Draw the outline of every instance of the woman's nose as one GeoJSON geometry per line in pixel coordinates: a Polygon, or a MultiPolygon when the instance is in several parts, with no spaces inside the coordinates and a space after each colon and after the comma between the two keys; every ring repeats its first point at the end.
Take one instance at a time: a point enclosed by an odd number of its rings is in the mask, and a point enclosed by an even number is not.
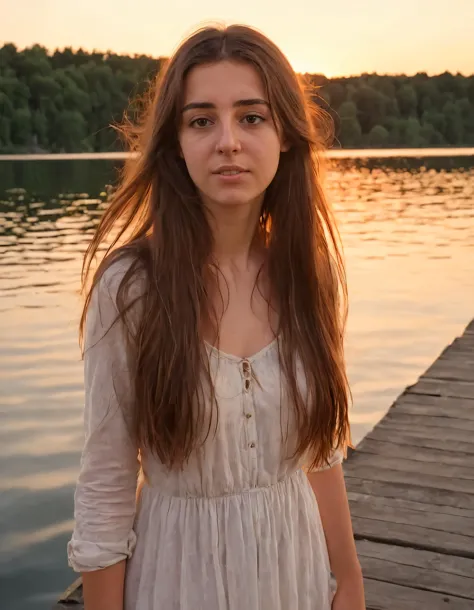
{"type": "Polygon", "coordinates": [[[225,153],[234,152],[238,152],[241,147],[240,139],[238,133],[238,128],[233,121],[230,120],[226,121],[222,121],[218,133],[218,137],[216,147],[218,152],[225,153]]]}

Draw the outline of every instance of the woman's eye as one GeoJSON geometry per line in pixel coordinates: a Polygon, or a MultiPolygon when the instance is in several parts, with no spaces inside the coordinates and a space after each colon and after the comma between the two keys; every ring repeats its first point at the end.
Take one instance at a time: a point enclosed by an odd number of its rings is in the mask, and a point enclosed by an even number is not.
{"type": "Polygon", "coordinates": [[[249,124],[254,125],[258,124],[266,119],[258,115],[246,115],[248,116],[244,117],[248,122],[249,124]]]}
{"type": "MultiPolygon", "coordinates": [[[[265,120],[264,118],[258,115],[250,114],[245,116],[242,120],[247,122],[247,124],[252,125],[256,125],[265,120]]],[[[191,127],[203,128],[207,127],[210,122],[207,118],[202,117],[192,120],[190,124],[191,127]]]]}
{"type": "Polygon", "coordinates": [[[193,120],[190,125],[193,126],[201,127],[206,127],[207,125],[208,119],[204,118],[198,118],[194,120],[193,120]]]}

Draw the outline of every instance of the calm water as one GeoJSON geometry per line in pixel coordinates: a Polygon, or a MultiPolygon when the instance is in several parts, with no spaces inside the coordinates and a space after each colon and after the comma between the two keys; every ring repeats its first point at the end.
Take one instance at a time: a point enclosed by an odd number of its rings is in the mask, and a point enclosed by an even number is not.
{"type": "MultiPolygon", "coordinates": [[[[116,160],[0,161],[0,606],[2,610],[49,609],[60,592],[76,577],[67,566],[65,548],[73,526],[73,494],[82,443],[82,367],[77,339],[77,322],[81,304],[78,293],[81,256],[105,205],[105,185],[114,181],[116,160]]],[[[329,193],[336,209],[346,253],[350,299],[347,356],[354,401],[351,419],[355,443],[380,419],[397,395],[420,375],[445,346],[461,331],[474,315],[474,156],[441,158],[335,159],[328,178],[329,193]]]]}

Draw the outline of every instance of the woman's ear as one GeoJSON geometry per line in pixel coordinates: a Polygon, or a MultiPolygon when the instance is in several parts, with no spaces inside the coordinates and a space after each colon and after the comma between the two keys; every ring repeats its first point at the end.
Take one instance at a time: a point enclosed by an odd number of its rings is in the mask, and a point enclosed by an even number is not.
{"type": "Polygon", "coordinates": [[[283,152],[287,152],[290,148],[291,147],[289,143],[286,140],[282,142],[280,146],[280,151],[283,152]]]}

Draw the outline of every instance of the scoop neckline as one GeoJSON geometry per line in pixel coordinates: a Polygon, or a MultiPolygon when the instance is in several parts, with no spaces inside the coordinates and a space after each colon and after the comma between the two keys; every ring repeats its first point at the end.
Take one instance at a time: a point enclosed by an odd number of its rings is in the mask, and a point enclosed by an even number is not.
{"type": "Polygon", "coordinates": [[[272,341],[263,347],[251,356],[247,357],[242,357],[232,354],[226,352],[212,345],[208,341],[204,340],[205,345],[211,353],[219,358],[224,358],[234,362],[240,363],[244,361],[252,362],[258,359],[264,355],[274,347],[278,342],[278,334],[272,341]]]}

